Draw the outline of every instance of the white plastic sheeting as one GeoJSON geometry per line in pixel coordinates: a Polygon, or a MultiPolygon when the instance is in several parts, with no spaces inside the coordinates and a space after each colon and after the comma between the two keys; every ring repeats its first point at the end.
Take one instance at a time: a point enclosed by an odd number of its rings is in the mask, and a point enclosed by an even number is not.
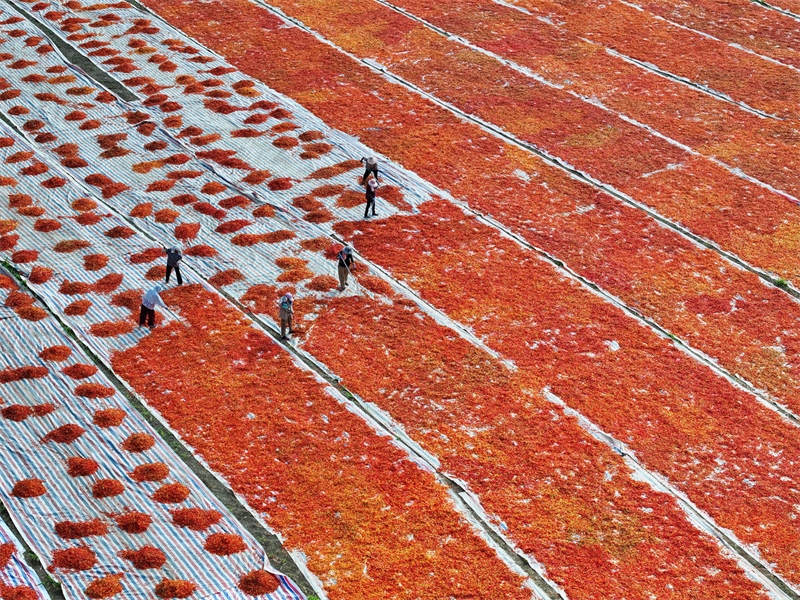
{"type": "Polygon", "coordinates": [[[0,569],[0,582],[5,585],[13,588],[14,587],[26,586],[36,592],[38,598],[44,599],[48,597],[42,585],[31,568],[27,565],[23,559],[23,555],[24,551],[15,537],[4,523],[0,520],[0,544],[14,543],[15,547],[15,552],[4,569],[0,569]]]}
{"type": "MultiPolygon", "coordinates": [[[[44,416],[31,416],[19,422],[0,418],[0,497],[24,537],[45,565],[51,565],[54,551],[86,545],[97,555],[97,564],[88,571],[54,570],[54,576],[61,581],[67,598],[84,598],[83,591],[95,578],[123,573],[124,598],[152,598],[155,585],[164,578],[188,580],[198,585],[204,597],[222,600],[248,598],[236,585],[241,575],[269,565],[264,551],[139,415],[116,390],[111,397],[92,399],[74,395],[78,384],[95,383],[114,389],[101,371],[80,381],[70,378],[60,370],[74,364],[91,364],[91,360],[64,334],[52,317],[35,322],[23,320],[5,309],[5,326],[0,329],[0,346],[15,350],[0,357],[0,370],[29,366],[47,367],[47,377],[14,381],[0,385],[6,407],[13,404],[32,407],[46,403],[55,404],[55,410],[44,416]],[[218,511],[222,516],[220,522],[201,533],[174,525],[169,510],[189,507],[218,511]],[[54,524],[63,521],[87,521],[98,518],[108,525],[108,534],[75,540],[61,539],[54,530],[54,524]],[[168,560],[161,569],[138,570],[116,554],[123,550],[137,550],[146,545],[162,549],[168,560]],[[205,539],[213,533],[233,533],[242,536],[247,550],[223,558],[202,549],[205,539]],[[118,528],[110,517],[134,510],[150,515],[153,521],[145,533],[130,534],[118,528]],[[152,495],[161,485],[179,482],[192,491],[187,500],[177,504],[162,504],[152,499],[152,495]],[[169,467],[169,476],[161,482],[138,482],[129,475],[135,467],[148,463],[163,463],[169,467]],[[30,478],[43,480],[47,493],[33,498],[16,498],[9,493],[18,481],[30,478]],[[72,443],[43,442],[45,435],[64,424],[78,424],[86,432],[72,443]],[[69,477],[66,462],[69,457],[91,458],[101,465],[95,474],[84,477],[69,477]],[[117,479],[125,488],[119,496],[99,499],[92,497],[91,486],[100,479],[117,479]],[[125,410],[126,416],[119,427],[102,428],[93,423],[95,411],[111,408],[125,410]],[[152,435],[155,445],[141,454],[123,450],[122,443],[134,432],[152,435]],[[38,355],[43,349],[56,345],[68,346],[73,352],[67,360],[59,363],[44,361],[38,355]]],[[[303,595],[288,578],[274,571],[282,585],[268,598],[276,600],[301,599],[303,595]]],[[[8,290],[0,290],[0,301],[4,301],[8,290]]]]}

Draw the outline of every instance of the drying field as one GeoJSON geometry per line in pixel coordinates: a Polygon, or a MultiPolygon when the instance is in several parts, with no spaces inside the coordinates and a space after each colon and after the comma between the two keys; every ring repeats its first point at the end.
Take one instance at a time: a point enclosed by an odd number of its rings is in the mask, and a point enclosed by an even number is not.
{"type": "Polygon", "coordinates": [[[0,0],[0,503],[0,596],[4,600],[91,599],[578,600],[798,599],[800,590],[800,5],[799,0],[364,0],[150,0],[95,4],[82,0],[0,0]],[[166,276],[165,247],[183,247],[183,286],[171,279],[153,331],[137,327],[142,294],[166,276]],[[381,173],[376,217],[364,219],[363,157],[377,156],[381,173]],[[336,255],[346,242],[357,252],[348,288],[338,290],[336,255]],[[281,341],[277,300],[293,293],[295,334],[281,341]]]}

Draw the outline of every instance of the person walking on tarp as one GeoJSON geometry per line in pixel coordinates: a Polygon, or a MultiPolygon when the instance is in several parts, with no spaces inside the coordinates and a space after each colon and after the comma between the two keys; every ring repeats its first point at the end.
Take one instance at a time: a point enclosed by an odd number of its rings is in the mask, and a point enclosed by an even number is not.
{"type": "Polygon", "coordinates": [[[352,252],[352,248],[350,246],[346,246],[337,254],[338,262],[339,291],[343,291],[348,284],[348,276],[354,267],[355,263],[352,252]]]}
{"type": "Polygon", "coordinates": [[[288,333],[293,333],[292,325],[293,313],[293,298],[291,293],[286,293],[279,301],[279,316],[281,324],[281,340],[287,340],[286,332],[287,333],[286,329],[288,324],[288,333]]]}
{"type": "Polygon", "coordinates": [[[146,319],[148,323],[148,327],[152,330],[155,325],[155,307],[160,306],[167,309],[166,305],[158,294],[165,289],[163,285],[157,284],[146,292],[143,297],[141,305],[139,324],[140,327],[144,326],[146,319]]]}
{"type": "Polygon", "coordinates": [[[175,246],[169,249],[165,248],[164,249],[167,255],[166,278],[165,283],[169,284],[170,276],[174,269],[178,284],[178,285],[182,285],[182,278],[180,270],[179,263],[183,258],[180,246],[175,246]]]}
{"type": "Polygon", "coordinates": [[[378,186],[378,182],[373,178],[371,176],[367,183],[366,190],[366,205],[364,217],[366,219],[369,215],[370,207],[372,210],[372,216],[375,216],[375,207],[376,189],[378,186]]]}
{"type": "Polygon", "coordinates": [[[377,181],[379,172],[377,159],[374,157],[367,158],[363,157],[359,161],[365,164],[365,172],[362,178],[361,185],[365,185],[367,181],[371,173],[377,181]]]}

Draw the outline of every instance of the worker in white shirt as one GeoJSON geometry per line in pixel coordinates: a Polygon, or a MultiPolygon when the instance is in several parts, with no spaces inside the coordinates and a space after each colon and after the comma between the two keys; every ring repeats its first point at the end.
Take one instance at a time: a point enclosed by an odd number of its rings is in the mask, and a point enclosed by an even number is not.
{"type": "Polygon", "coordinates": [[[359,160],[365,165],[365,172],[362,178],[361,183],[362,186],[366,185],[369,176],[372,174],[377,181],[379,172],[377,159],[374,157],[365,158],[367,157],[363,157],[359,160]]]}
{"type": "Polygon", "coordinates": [[[159,293],[164,290],[164,286],[159,283],[148,290],[143,297],[141,306],[139,324],[141,328],[147,319],[149,329],[153,329],[155,325],[155,307],[160,306],[167,310],[167,307],[161,298],[159,293]]]}

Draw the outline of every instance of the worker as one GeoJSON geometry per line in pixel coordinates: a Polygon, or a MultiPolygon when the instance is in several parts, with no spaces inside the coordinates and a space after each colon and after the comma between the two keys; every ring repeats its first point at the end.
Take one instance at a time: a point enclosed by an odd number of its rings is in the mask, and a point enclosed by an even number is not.
{"type": "Polygon", "coordinates": [[[370,174],[372,174],[377,181],[379,172],[378,167],[378,160],[374,157],[363,157],[359,160],[365,165],[365,172],[362,178],[361,185],[365,185],[370,174]]]}
{"type": "Polygon", "coordinates": [[[372,216],[375,216],[375,206],[376,188],[378,187],[378,183],[376,179],[371,176],[370,177],[367,183],[365,195],[366,195],[366,205],[364,217],[365,219],[368,218],[368,214],[371,207],[372,210],[372,216]]]}
{"type": "Polygon", "coordinates": [[[355,260],[354,260],[351,247],[346,245],[337,255],[338,263],[339,291],[343,291],[348,284],[348,276],[355,265],[355,260]]]}
{"type": "Polygon", "coordinates": [[[287,326],[288,324],[288,333],[293,333],[292,325],[293,311],[293,299],[292,294],[287,292],[284,296],[282,296],[279,302],[279,316],[281,323],[281,339],[286,341],[287,326]]]}
{"type": "Polygon", "coordinates": [[[178,284],[178,285],[182,285],[182,278],[180,270],[179,263],[183,258],[180,246],[174,246],[171,248],[164,248],[167,255],[166,278],[164,282],[168,284],[172,272],[174,269],[178,284]]]}
{"type": "Polygon", "coordinates": [[[155,307],[160,306],[166,309],[167,307],[161,298],[159,293],[165,289],[163,285],[157,284],[151,288],[144,294],[141,305],[139,324],[140,327],[144,326],[146,318],[148,322],[148,327],[152,330],[155,325],[155,307]]]}

